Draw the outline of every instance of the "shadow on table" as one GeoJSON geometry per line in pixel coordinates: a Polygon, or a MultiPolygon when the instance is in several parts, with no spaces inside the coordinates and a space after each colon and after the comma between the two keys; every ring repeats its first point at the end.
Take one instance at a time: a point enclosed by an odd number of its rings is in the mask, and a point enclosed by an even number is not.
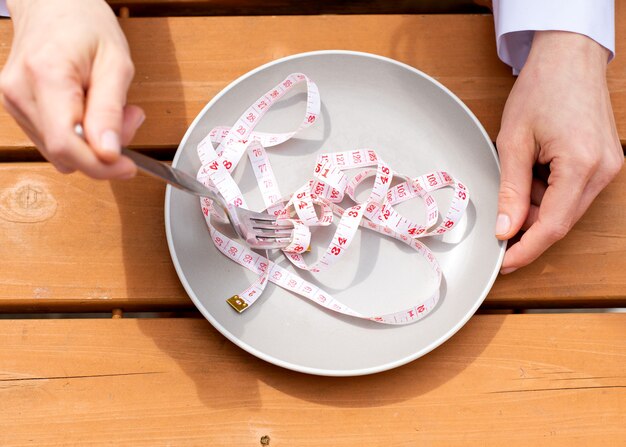
{"type": "MultiPolygon", "coordinates": [[[[121,237],[125,279],[125,288],[120,298],[129,305],[123,311],[153,311],[172,310],[172,304],[188,309],[193,307],[191,301],[177,300],[179,296],[186,295],[175,273],[166,245],[163,213],[165,186],[156,180],[137,179],[132,181],[111,181],[110,185],[119,209],[121,235],[113,232],[110,237],[121,237]],[[129,188],[134,188],[130,195],[129,188]]],[[[146,121],[132,144],[138,149],[171,161],[174,150],[164,148],[154,127],[164,122],[168,123],[168,142],[182,139],[188,123],[182,77],[168,20],[146,22],[150,29],[138,27],[125,27],[131,47],[136,68],[136,76],[129,92],[129,102],[149,107],[146,121]],[[131,34],[147,31],[156,38],[148,40],[145,48],[133,46],[133,42],[144,42],[131,34]],[[158,96],[153,95],[158,89],[158,96]]],[[[187,377],[193,380],[198,397],[208,409],[229,399],[227,394],[222,400],[215,397],[229,388],[221,385],[230,378],[223,375],[228,371],[258,369],[265,364],[237,348],[219,333],[205,319],[187,319],[183,338],[174,338],[173,327],[163,320],[164,324],[153,325],[154,319],[140,319],[136,320],[140,329],[154,341],[156,347],[174,360],[181,370],[181,380],[187,377]],[[230,362],[235,362],[235,366],[227,367],[230,362]],[[225,359],[226,363],[215,359],[225,359]]],[[[256,381],[250,381],[251,389],[248,395],[253,407],[261,407],[256,381]]],[[[206,73],[209,81],[212,73],[206,73]]]]}
{"type": "Polygon", "coordinates": [[[468,325],[443,345],[432,352],[402,367],[372,375],[356,377],[322,377],[287,371],[279,367],[266,365],[259,369],[259,380],[271,387],[297,398],[323,405],[338,407],[376,407],[408,400],[429,393],[462,373],[464,369],[476,360],[498,331],[504,318],[490,318],[490,325],[482,325],[486,318],[477,318],[470,321],[468,325]]]}
{"type": "Polygon", "coordinates": [[[261,389],[269,387],[297,399],[331,407],[348,408],[373,408],[410,400],[429,393],[453,380],[478,358],[496,335],[507,315],[482,315],[474,318],[446,343],[425,356],[399,368],[373,375],[354,377],[325,377],[309,375],[288,370],[268,363],[249,354],[230,342],[202,319],[187,320],[192,327],[192,335],[174,342],[167,332],[145,320],[138,320],[138,326],[164,353],[172,358],[182,370],[183,374],[195,382],[197,395],[206,407],[223,410],[241,408],[242,404],[249,410],[260,410],[267,405],[262,396],[268,394],[261,389]]]}
{"type": "MultiPolygon", "coordinates": [[[[122,298],[128,305],[123,311],[171,311],[182,308],[193,309],[192,303],[185,299],[186,295],[178,280],[168,252],[165,236],[163,211],[165,184],[140,173],[137,178],[130,181],[111,181],[110,185],[119,209],[124,269],[126,285],[122,298]]],[[[129,90],[129,103],[143,105],[146,112],[146,121],[131,144],[139,151],[147,151],[151,155],[171,161],[173,155],[172,142],[181,140],[186,129],[188,120],[186,111],[182,77],[168,20],[140,21],[143,26],[130,26],[122,20],[122,25],[128,37],[137,73],[129,90]],[[166,142],[161,142],[164,132],[155,130],[155,126],[161,126],[164,122],[168,123],[166,142]],[[154,39],[145,39],[140,36],[142,32],[149,33],[154,39]]],[[[110,237],[119,237],[118,233],[110,237]]]]}

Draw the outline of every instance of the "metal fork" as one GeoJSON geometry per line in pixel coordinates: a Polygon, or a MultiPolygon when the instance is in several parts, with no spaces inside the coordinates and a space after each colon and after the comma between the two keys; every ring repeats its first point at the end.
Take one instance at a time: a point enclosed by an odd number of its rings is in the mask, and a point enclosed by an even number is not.
{"type": "MultiPolygon", "coordinates": [[[[139,169],[166,182],[171,185],[185,191],[201,197],[206,197],[212,200],[215,208],[223,212],[222,217],[227,217],[230,224],[237,234],[244,239],[247,245],[254,249],[277,249],[286,247],[291,242],[293,234],[293,224],[286,220],[280,220],[270,214],[255,212],[227,204],[221,195],[213,191],[187,173],[153,158],[126,148],[122,148],[122,154],[133,160],[139,169]]],[[[81,125],[77,125],[75,130],[78,135],[83,137],[84,133],[81,125]]]]}

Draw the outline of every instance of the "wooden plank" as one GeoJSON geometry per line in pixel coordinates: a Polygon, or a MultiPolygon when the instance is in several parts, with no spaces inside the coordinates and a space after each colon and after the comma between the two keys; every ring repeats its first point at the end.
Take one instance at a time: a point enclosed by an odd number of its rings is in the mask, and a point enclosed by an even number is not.
{"type": "MultiPolygon", "coordinates": [[[[75,311],[109,311],[118,307],[127,310],[147,310],[191,308],[192,304],[180,285],[171,262],[165,239],[163,216],[164,185],[144,175],[128,182],[97,182],[78,174],[62,176],[46,163],[0,163],[0,239],[1,243],[0,270],[0,311],[9,312],[62,310],[75,311]]],[[[626,253],[626,170],[601,194],[588,213],[565,239],[557,244],[532,265],[506,277],[498,278],[484,306],[493,308],[564,307],[626,307],[626,275],[622,274],[626,253]]]]}
{"type": "MultiPolygon", "coordinates": [[[[194,117],[209,100],[233,79],[262,64],[281,57],[300,52],[337,48],[377,53],[408,63],[436,77],[457,94],[475,111],[494,139],[497,133],[503,106],[514,79],[509,68],[496,58],[492,17],[479,15],[443,16],[353,15],[347,16],[220,17],[149,19],[124,19],[122,25],[129,41],[136,66],[136,77],[129,93],[129,101],[143,106],[148,117],[134,142],[136,147],[171,148],[177,144],[194,117]]],[[[23,157],[23,149],[33,146],[3,110],[0,114],[0,158],[23,157]]],[[[11,40],[11,24],[0,21],[0,66],[7,59],[11,40]]],[[[626,119],[618,120],[626,129],[626,119]]]]}
{"type": "Polygon", "coordinates": [[[164,188],[162,183],[143,176],[127,183],[91,181],[80,174],[61,176],[46,163],[0,164],[0,310],[5,311],[95,310],[109,311],[117,307],[128,309],[160,309],[192,305],[180,285],[173,268],[165,240],[163,216],[164,188]]]}
{"type": "Polygon", "coordinates": [[[564,239],[560,241],[530,265],[510,275],[500,276],[494,285],[487,299],[487,306],[506,308],[514,307],[538,308],[561,307],[626,307],[626,275],[624,271],[626,253],[626,171],[622,170],[618,176],[597,198],[587,212],[564,239]]]}
{"type": "MultiPolygon", "coordinates": [[[[194,117],[211,98],[235,78],[266,62],[298,52],[338,48],[376,53],[393,58],[414,66],[432,75],[458,95],[476,114],[494,141],[498,132],[503,107],[514,79],[509,68],[498,60],[496,56],[492,16],[486,15],[450,15],[408,16],[354,15],[346,16],[224,17],[140,19],[126,19],[121,22],[130,43],[137,70],[129,95],[129,101],[140,105],[146,110],[148,118],[134,141],[134,146],[169,149],[177,145],[194,117]]],[[[22,160],[35,154],[30,142],[4,110],[0,110],[0,158],[22,160]]],[[[626,133],[626,59],[619,57],[609,65],[608,78],[618,131],[624,145],[626,133]]],[[[617,3],[617,54],[626,50],[626,9],[617,3]]],[[[0,65],[4,64],[9,52],[11,39],[11,26],[9,21],[0,21],[0,65]]]]}
{"type": "Polygon", "coordinates": [[[445,345],[409,365],[377,375],[351,378],[327,378],[295,373],[270,365],[240,350],[200,319],[128,320],[0,320],[0,350],[1,372],[0,445],[108,445],[129,446],[177,445],[260,446],[263,435],[269,437],[270,446],[351,446],[360,445],[411,446],[502,446],[526,446],[530,444],[573,447],[584,446],[621,445],[626,438],[626,314],[597,315],[487,315],[475,317],[445,345]]]}
{"type": "Polygon", "coordinates": [[[208,15],[212,16],[235,15],[265,15],[269,13],[273,15],[338,14],[394,14],[457,13],[490,13],[488,8],[478,6],[473,0],[402,0],[390,2],[385,0],[352,0],[348,2],[340,0],[312,0],[295,2],[288,0],[268,0],[261,2],[256,0],[107,0],[116,12],[125,7],[129,9],[132,16],[171,16],[208,15]]]}

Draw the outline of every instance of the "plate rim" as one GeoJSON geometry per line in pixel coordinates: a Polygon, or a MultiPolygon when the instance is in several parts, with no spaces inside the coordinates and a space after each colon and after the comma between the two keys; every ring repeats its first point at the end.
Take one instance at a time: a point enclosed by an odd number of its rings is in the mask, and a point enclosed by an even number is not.
{"type": "MultiPolygon", "coordinates": [[[[485,286],[480,297],[464,316],[442,336],[433,342],[410,355],[394,361],[371,367],[345,370],[336,370],[299,365],[291,363],[260,351],[244,342],[232,334],[214,318],[202,304],[184,275],[183,269],[178,261],[171,231],[170,208],[172,186],[167,185],[165,194],[164,219],[166,236],[169,252],[178,277],[186,292],[196,307],[211,324],[216,329],[232,343],[249,353],[269,363],[291,370],[314,375],[340,377],[345,377],[367,375],[390,370],[409,363],[427,354],[447,341],[463,327],[475,313],[483,302],[491,289],[498,275],[504,257],[506,246],[506,241],[499,241],[500,251],[496,266],[485,286]]],[[[501,172],[500,164],[497,152],[490,137],[478,119],[465,103],[449,89],[434,78],[411,65],[383,56],[372,53],[348,50],[320,50],[294,54],[271,61],[243,74],[231,82],[213,97],[198,113],[187,129],[178,146],[171,166],[175,166],[192,131],[209,108],[234,87],[244,80],[267,68],[290,60],[322,55],[347,55],[365,57],[384,61],[408,70],[424,78],[437,86],[460,106],[473,121],[482,134],[491,150],[499,173],[501,172]]]]}

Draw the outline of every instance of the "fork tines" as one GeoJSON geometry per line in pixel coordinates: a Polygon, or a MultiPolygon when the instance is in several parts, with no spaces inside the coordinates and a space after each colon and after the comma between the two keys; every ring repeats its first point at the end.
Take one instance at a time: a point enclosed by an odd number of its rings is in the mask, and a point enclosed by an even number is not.
{"type": "Polygon", "coordinates": [[[253,224],[252,228],[255,230],[260,230],[262,234],[255,236],[259,239],[263,240],[290,239],[294,227],[289,221],[278,221],[274,218],[270,217],[267,218],[254,216],[249,219],[253,224]]]}

